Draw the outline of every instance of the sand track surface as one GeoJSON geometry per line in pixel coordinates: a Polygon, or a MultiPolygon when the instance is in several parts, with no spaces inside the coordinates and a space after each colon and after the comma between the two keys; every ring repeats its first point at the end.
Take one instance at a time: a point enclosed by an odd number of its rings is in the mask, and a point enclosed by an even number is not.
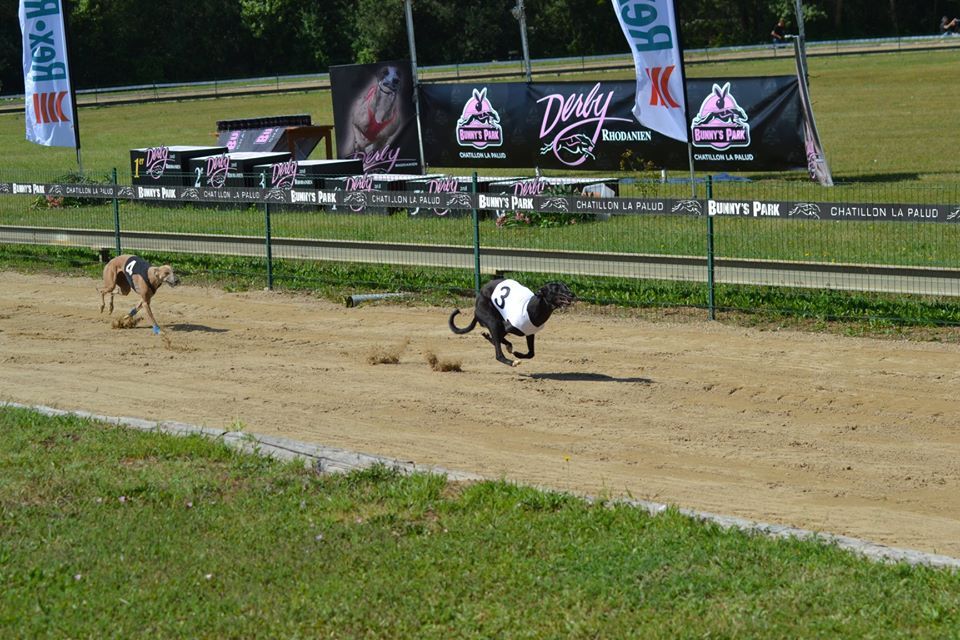
{"type": "Polygon", "coordinates": [[[113,317],[100,313],[94,279],[4,272],[0,286],[0,399],[112,415],[171,420],[270,434],[564,490],[610,496],[629,496],[712,512],[861,538],[879,543],[960,557],[960,346],[953,344],[867,339],[784,331],[761,331],[708,322],[649,322],[576,307],[554,316],[538,338],[536,358],[512,369],[494,361],[492,348],[478,333],[457,337],[445,325],[450,309],[367,304],[351,308],[306,296],[260,291],[239,293],[189,286],[160,289],[152,306],[168,338],[153,336],[146,321],[131,329],[113,329],[110,322],[136,301],[119,296],[113,317]],[[427,354],[462,363],[461,372],[437,372],[426,362],[427,354]],[[372,354],[398,351],[397,364],[370,364],[372,354]]]}

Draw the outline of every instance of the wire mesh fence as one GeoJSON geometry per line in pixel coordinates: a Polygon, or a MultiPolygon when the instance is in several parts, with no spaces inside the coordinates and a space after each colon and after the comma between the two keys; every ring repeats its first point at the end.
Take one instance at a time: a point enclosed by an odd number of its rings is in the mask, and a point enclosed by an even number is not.
{"type": "MultiPolygon", "coordinates": [[[[367,202],[362,205],[277,202],[214,202],[139,198],[128,184],[124,197],[86,197],[82,191],[47,188],[68,182],[70,177],[0,173],[0,239],[8,256],[19,247],[75,247],[88,249],[91,261],[118,251],[191,262],[197,274],[259,286],[305,289],[324,288],[379,291],[468,292],[496,273],[532,280],[565,279],[583,299],[602,304],[682,306],[716,310],[760,311],[864,319],[882,318],[902,322],[960,323],[960,195],[956,186],[874,183],[840,184],[829,190],[807,182],[778,180],[678,181],[619,179],[619,199],[637,207],[631,214],[594,205],[587,210],[540,211],[522,206],[497,209],[403,207],[367,202]]],[[[84,178],[94,184],[117,184],[113,175],[84,178]]]]}

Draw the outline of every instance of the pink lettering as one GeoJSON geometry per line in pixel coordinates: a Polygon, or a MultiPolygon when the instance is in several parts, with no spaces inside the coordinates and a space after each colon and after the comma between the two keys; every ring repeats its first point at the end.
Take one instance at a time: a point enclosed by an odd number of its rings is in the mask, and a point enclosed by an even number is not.
{"type": "Polygon", "coordinates": [[[289,162],[277,163],[272,166],[272,185],[277,186],[288,186],[292,184],[297,174],[298,168],[298,163],[294,160],[290,160],[289,162]]]}
{"type": "Polygon", "coordinates": [[[258,144],[263,144],[268,142],[273,132],[273,128],[269,128],[262,131],[260,135],[256,138],[255,143],[258,144]]]}
{"type": "Polygon", "coordinates": [[[576,93],[565,96],[561,94],[551,94],[537,101],[545,103],[540,132],[541,139],[550,138],[545,148],[552,150],[557,159],[569,166],[576,166],[586,161],[593,154],[581,154],[572,159],[561,157],[560,153],[561,141],[573,135],[581,136],[590,140],[590,150],[600,137],[605,122],[610,121],[631,122],[628,118],[613,117],[607,116],[614,92],[600,93],[600,83],[596,83],[586,95],[576,93]],[[591,133],[576,134],[575,130],[593,125],[591,133]]]}
{"type": "Polygon", "coordinates": [[[369,172],[373,169],[383,173],[390,173],[399,157],[400,147],[392,148],[388,145],[371,153],[358,152],[354,154],[354,157],[362,160],[363,164],[364,172],[369,172]]]}
{"type": "Polygon", "coordinates": [[[459,183],[455,178],[441,178],[431,180],[428,185],[428,193],[452,193],[457,191],[459,183]]]}
{"type": "Polygon", "coordinates": [[[530,196],[542,194],[548,184],[545,181],[538,179],[521,181],[514,184],[514,195],[521,196],[530,196]]]}
{"type": "Polygon", "coordinates": [[[368,191],[373,190],[373,182],[371,177],[367,176],[357,176],[353,177],[347,178],[345,185],[347,191],[368,191]]]}

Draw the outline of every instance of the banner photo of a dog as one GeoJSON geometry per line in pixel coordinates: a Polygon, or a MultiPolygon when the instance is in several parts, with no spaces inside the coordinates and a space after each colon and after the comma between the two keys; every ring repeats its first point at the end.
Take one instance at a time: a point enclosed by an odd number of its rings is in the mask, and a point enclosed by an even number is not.
{"type": "MultiPolygon", "coordinates": [[[[640,171],[650,169],[683,169],[689,166],[687,145],[641,125],[632,114],[636,87],[632,81],[589,82],[421,84],[419,96],[424,155],[428,166],[496,168],[541,168],[563,170],[640,171]]],[[[687,79],[691,118],[687,125],[698,171],[802,170],[807,168],[801,100],[796,76],[687,79]]]]}
{"type": "Polygon", "coordinates": [[[365,173],[398,173],[417,174],[422,173],[423,162],[420,156],[413,96],[413,73],[410,61],[390,61],[370,64],[332,66],[330,74],[338,159],[360,159],[363,163],[365,173]]]}

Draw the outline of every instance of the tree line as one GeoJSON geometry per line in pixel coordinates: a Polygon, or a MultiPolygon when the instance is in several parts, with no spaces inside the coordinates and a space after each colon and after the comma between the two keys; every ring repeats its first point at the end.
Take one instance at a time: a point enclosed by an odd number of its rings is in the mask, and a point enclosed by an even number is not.
{"type": "MultiPolygon", "coordinates": [[[[77,90],[113,86],[324,72],[334,65],[409,58],[403,0],[166,0],[157,3],[138,0],[63,0],[67,9],[72,73],[77,90]]],[[[521,45],[519,22],[510,12],[517,0],[412,0],[418,64],[424,66],[520,58],[521,45]]],[[[807,40],[937,34],[940,15],[960,16],[960,0],[804,0],[807,40]]],[[[610,0],[524,0],[530,56],[535,59],[628,52],[610,0]]],[[[787,17],[788,31],[795,32],[794,0],[676,0],[685,48],[715,47],[769,42],[769,33],[778,17],[787,17]]],[[[3,0],[0,4],[0,94],[23,93],[18,2],[3,0]]]]}

